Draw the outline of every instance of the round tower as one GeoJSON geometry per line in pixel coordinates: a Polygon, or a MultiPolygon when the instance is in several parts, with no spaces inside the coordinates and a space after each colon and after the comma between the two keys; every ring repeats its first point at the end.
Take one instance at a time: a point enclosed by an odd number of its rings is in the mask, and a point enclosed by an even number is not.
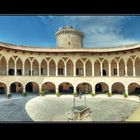
{"type": "Polygon", "coordinates": [[[55,36],[56,34],[56,40],[57,48],[83,48],[83,43],[84,33],[83,33],[79,30],[78,29],[74,29],[74,28],[70,26],[66,26],[64,27],[59,29],[59,30],[60,31],[56,32],[55,36]]]}

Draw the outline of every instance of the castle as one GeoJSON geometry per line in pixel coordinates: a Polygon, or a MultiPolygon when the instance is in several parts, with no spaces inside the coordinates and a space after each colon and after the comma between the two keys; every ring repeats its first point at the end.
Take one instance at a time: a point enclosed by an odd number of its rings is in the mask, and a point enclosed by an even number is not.
{"type": "Polygon", "coordinates": [[[121,94],[125,93],[129,95],[132,94],[138,93],[140,88],[140,44],[136,44],[124,46],[105,48],[83,48],[83,41],[84,35],[81,31],[70,26],[66,26],[59,29],[56,33],[56,48],[44,48],[23,46],[19,46],[11,44],[5,43],[0,43],[0,94],[7,94],[21,93],[25,92],[29,93],[31,92],[37,94],[42,90],[50,94],[58,93],[67,94],[71,94],[75,92],[94,93],[98,94],[100,93],[104,93],[121,94]]]}

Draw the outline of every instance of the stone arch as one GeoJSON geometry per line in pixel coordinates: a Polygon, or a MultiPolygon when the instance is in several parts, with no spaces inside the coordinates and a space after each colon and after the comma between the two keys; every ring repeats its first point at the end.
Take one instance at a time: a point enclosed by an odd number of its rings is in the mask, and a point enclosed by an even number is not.
{"type": "Polygon", "coordinates": [[[140,85],[138,83],[132,82],[134,83],[130,83],[128,86],[128,92],[130,95],[133,94],[140,94],[140,85]]]}
{"type": "Polygon", "coordinates": [[[18,75],[22,75],[23,70],[22,67],[23,66],[22,62],[20,58],[18,58],[18,60],[16,62],[17,74],[18,75]]]}
{"type": "Polygon", "coordinates": [[[0,94],[6,94],[7,92],[7,87],[5,83],[1,82],[0,83],[0,94]]]}
{"type": "Polygon", "coordinates": [[[112,93],[116,93],[119,94],[117,93],[121,94],[125,93],[125,86],[120,82],[116,82],[112,84],[112,93]]]}
{"type": "Polygon", "coordinates": [[[123,59],[121,58],[119,62],[119,76],[124,76],[125,74],[125,63],[123,59]]]}
{"type": "Polygon", "coordinates": [[[94,64],[94,68],[95,76],[101,76],[101,70],[100,72],[101,68],[100,65],[100,61],[98,60],[96,60],[94,64]]]}
{"type": "Polygon", "coordinates": [[[133,62],[131,58],[129,58],[127,62],[127,72],[128,76],[133,76],[133,62]]]}
{"type": "Polygon", "coordinates": [[[86,76],[92,76],[92,64],[90,60],[87,60],[85,65],[86,69],[86,76]]]}
{"type": "Polygon", "coordinates": [[[108,76],[109,74],[109,69],[108,66],[109,68],[108,64],[109,65],[107,60],[105,59],[102,64],[103,72],[103,76],[108,76]]]}
{"type": "Polygon", "coordinates": [[[56,73],[56,65],[54,60],[52,58],[49,63],[49,75],[50,75],[54,76],[56,73]]]}
{"type": "Polygon", "coordinates": [[[76,63],[76,75],[79,76],[83,76],[84,74],[83,67],[83,63],[79,58],[76,63]]]}
{"type": "Polygon", "coordinates": [[[45,59],[44,58],[41,62],[41,75],[47,75],[47,63],[45,59]]]}
{"type": "Polygon", "coordinates": [[[116,59],[113,59],[111,62],[111,74],[112,76],[116,76],[117,74],[117,64],[116,59]]]}
{"type": "Polygon", "coordinates": [[[90,84],[86,82],[82,82],[84,83],[79,83],[76,88],[77,93],[91,93],[92,92],[92,88],[91,84],[90,84]]]}
{"type": "Polygon", "coordinates": [[[107,84],[104,82],[100,82],[96,84],[95,87],[95,93],[108,93],[109,92],[109,88],[107,84]]]}
{"type": "Polygon", "coordinates": [[[25,61],[24,68],[25,66],[25,75],[31,75],[31,63],[29,59],[27,58],[25,61]]]}
{"type": "Polygon", "coordinates": [[[3,55],[0,61],[0,75],[7,75],[7,68],[6,64],[7,64],[6,60],[4,56],[3,55]]]}
{"type": "Polygon", "coordinates": [[[73,63],[71,59],[70,58],[67,62],[67,76],[73,76],[73,63]]]}
{"type": "Polygon", "coordinates": [[[39,75],[39,64],[37,60],[35,58],[32,63],[32,75],[39,75]]]}
{"type": "Polygon", "coordinates": [[[8,74],[11,75],[15,75],[15,62],[13,58],[11,57],[8,62],[8,74]]]}
{"type": "Polygon", "coordinates": [[[43,92],[44,90],[47,95],[47,93],[51,94],[52,92],[52,94],[56,93],[56,87],[54,83],[50,82],[45,82],[44,84],[43,82],[42,88],[43,92]]]}
{"type": "Polygon", "coordinates": [[[25,87],[25,91],[28,93],[39,93],[39,87],[38,83],[34,82],[28,82],[25,87]]]}
{"type": "Polygon", "coordinates": [[[10,93],[23,93],[23,85],[19,82],[13,82],[10,86],[10,93]]]}
{"type": "Polygon", "coordinates": [[[135,60],[135,72],[136,76],[140,76],[140,58],[138,56],[135,60]]]}
{"type": "Polygon", "coordinates": [[[59,93],[71,93],[71,95],[74,91],[74,88],[72,84],[68,82],[64,82],[60,84],[59,85],[58,87],[59,93]]]}
{"type": "Polygon", "coordinates": [[[65,75],[65,67],[64,63],[62,59],[60,59],[58,63],[58,75],[65,75]]]}

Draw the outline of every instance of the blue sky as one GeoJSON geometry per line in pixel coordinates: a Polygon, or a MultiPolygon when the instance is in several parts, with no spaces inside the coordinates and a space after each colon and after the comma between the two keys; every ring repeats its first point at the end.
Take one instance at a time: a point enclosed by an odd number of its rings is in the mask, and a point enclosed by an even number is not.
{"type": "Polygon", "coordinates": [[[140,16],[94,16],[96,15],[88,16],[67,16],[69,15],[61,16],[56,16],[52,15],[46,16],[42,15],[30,16],[23,16],[19,15],[21,16],[0,16],[0,42],[5,42],[13,44],[39,47],[37,46],[44,47],[48,47],[55,48],[56,46],[55,36],[55,32],[61,27],[68,25],[75,27],[81,30],[85,34],[84,43],[84,48],[113,47],[123,45],[131,44],[140,43],[140,16]]]}

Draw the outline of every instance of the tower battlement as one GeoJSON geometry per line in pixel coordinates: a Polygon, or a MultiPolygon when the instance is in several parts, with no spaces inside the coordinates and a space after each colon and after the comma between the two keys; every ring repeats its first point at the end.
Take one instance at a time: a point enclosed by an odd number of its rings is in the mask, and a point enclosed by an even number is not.
{"type": "Polygon", "coordinates": [[[57,48],[83,48],[83,44],[84,32],[83,34],[80,30],[76,29],[75,29],[71,26],[66,26],[64,27],[59,29],[59,30],[60,31],[56,32],[55,36],[56,34],[57,48]]]}

